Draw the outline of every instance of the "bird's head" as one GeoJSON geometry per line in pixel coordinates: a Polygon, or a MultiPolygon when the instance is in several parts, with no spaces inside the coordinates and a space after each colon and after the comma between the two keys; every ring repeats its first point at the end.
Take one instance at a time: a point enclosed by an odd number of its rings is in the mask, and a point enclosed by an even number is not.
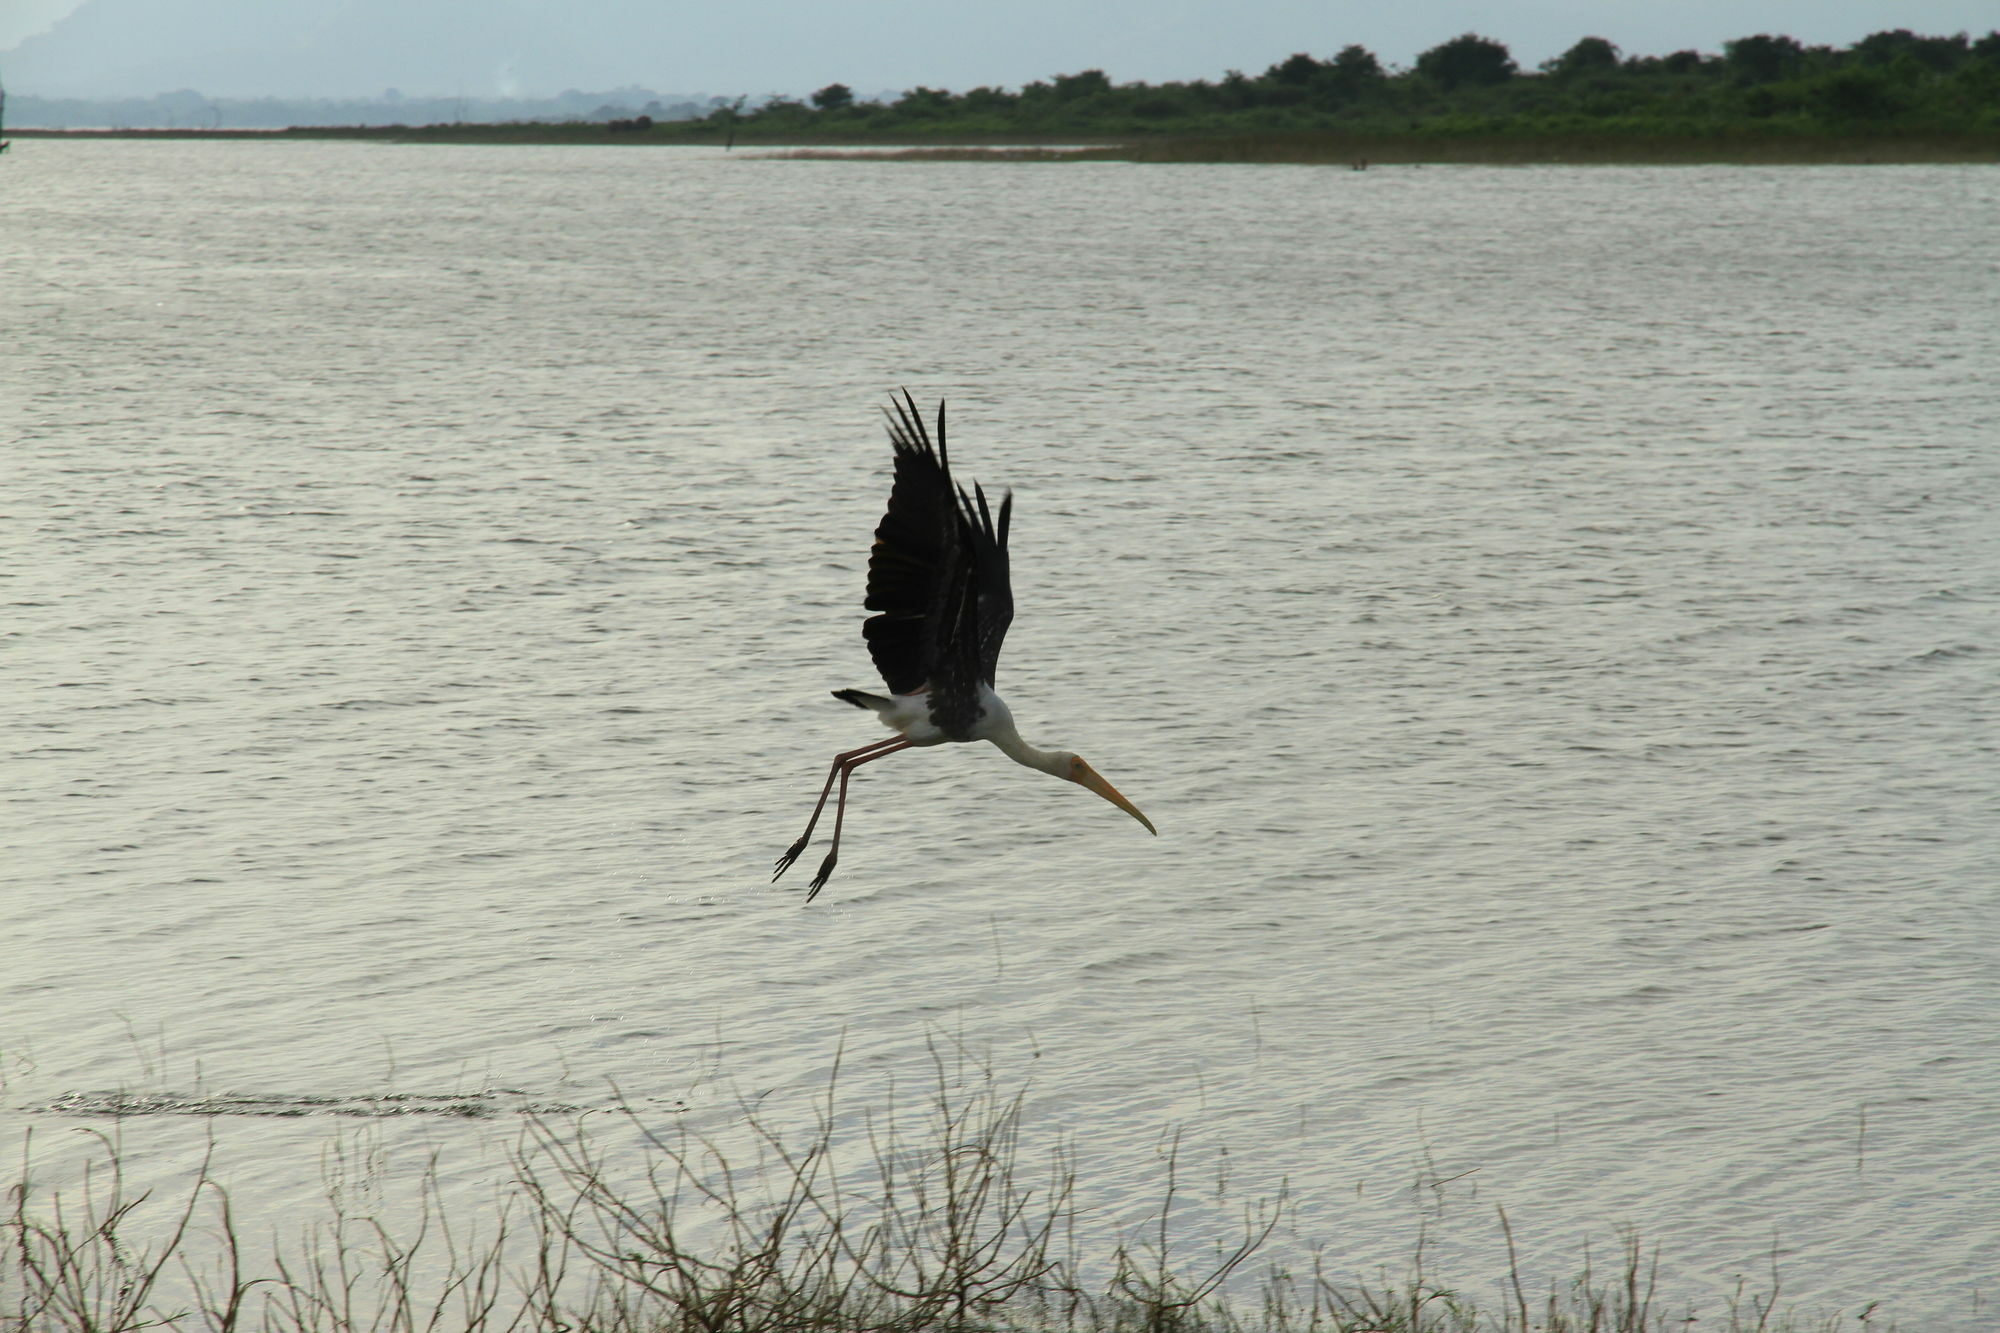
{"type": "Polygon", "coordinates": [[[1094,792],[1132,816],[1157,837],[1157,830],[1150,820],[1098,773],[1080,756],[1071,754],[1066,756],[1063,769],[1059,775],[1094,792]]]}

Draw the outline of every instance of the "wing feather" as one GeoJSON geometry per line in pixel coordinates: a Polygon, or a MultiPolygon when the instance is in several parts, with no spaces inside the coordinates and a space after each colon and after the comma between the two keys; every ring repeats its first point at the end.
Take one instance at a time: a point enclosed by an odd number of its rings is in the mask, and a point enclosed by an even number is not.
{"type": "Polygon", "coordinates": [[[865,607],[878,613],[863,623],[864,638],[888,688],[899,695],[930,689],[933,719],[951,735],[967,732],[977,717],[977,684],[992,683],[1000,649],[1013,613],[1006,547],[1012,496],[1002,497],[997,523],[979,486],[968,496],[951,482],[942,402],[939,407],[935,443],[907,390],[886,414],[895,458],[892,491],[871,552],[865,607]]]}
{"type": "Polygon", "coordinates": [[[864,622],[863,634],[876,665],[889,689],[896,694],[914,693],[927,685],[939,652],[939,608],[953,598],[953,585],[961,580],[964,560],[946,458],[936,448],[906,391],[903,402],[893,400],[888,425],[894,456],[894,479],[886,512],[877,528],[870,557],[865,608],[879,613],[864,622]]]}
{"type": "Polygon", "coordinates": [[[994,681],[998,658],[1014,613],[1006,536],[1011,517],[1012,493],[1002,495],[997,528],[982,488],[974,484],[975,507],[959,492],[962,525],[973,551],[973,582],[976,595],[976,652],[981,679],[990,686],[994,681]]]}

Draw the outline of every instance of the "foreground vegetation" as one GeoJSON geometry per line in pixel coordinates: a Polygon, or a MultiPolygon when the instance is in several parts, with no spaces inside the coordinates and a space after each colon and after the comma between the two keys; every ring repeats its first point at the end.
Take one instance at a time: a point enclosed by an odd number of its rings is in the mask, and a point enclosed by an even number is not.
{"type": "MultiPolygon", "coordinates": [[[[1240,1278],[1260,1263],[1286,1209],[1283,1201],[1246,1213],[1232,1240],[1187,1243],[1174,1153],[1167,1154],[1156,1219],[1133,1236],[1085,1236],[1068,1154],[1031,1165],[1020,1143],[1021,1100],[1000,1098],[984,1080],[965,1092],[941,1065],[927,1103],[916,1117],[848,1111],[829,1088],[797,1133],[785,1133],[749,1108],[724,1137],[649,1128],[630,1112],[620,1124],[638,1130],[643,1162],[612,1161],[580,1126],[531,1121],[514,1155],[514,1179],[505,1208],[468,1217],[437,1190],[435,1169],[418,1184],[421,1205],[403,1230],[331,1191],[327,1213],[296,1240],[257,1244],[206,1163],[176,1199],[154,1198],[125,1178],[109,1137],[92,1172],[67,1194],[41,1191],[25,1168],[0,1216],[0,1329],[10,1333],[126,1333],[146,1328],[279,1333],[440,1330],[525,1333],[747,1333],[1008,1329],[1120,1333],[1268,1330],[1274,1333],[1669,1333],[1694,1322],[1717,1333],[1829,1333],[1845,1321],[1782,1313],[1775,1292],[1734,1295],[1717,1311],[1671,1306],[1655,1291],[1655,1262],[1628,1236],[1607,1272],[1583,1262],[1574,1282],[1531,1296],[1517,1257],[1492,1285],[1500,1296],[1483,1310],[1425,1270],[1421,1240],[1404,1279],[1372,1285],[1344,1280],[1323,1251],[1302,1271],[1272,1268],[1246,1292],[1240,1278]]],[[[1504,1211],[1497,1223],[1515,1255],[1504,1211]]]]}

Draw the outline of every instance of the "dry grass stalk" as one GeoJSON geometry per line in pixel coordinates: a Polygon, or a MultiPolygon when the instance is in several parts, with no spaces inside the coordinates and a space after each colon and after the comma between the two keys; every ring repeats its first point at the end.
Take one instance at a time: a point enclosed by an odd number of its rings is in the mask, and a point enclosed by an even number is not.
{"type": "MultiPolygon", "coordinates": [[[[585,1116],[564,1125],[532,1120],[514,1156],[515,1187],[493,1223],[467,1229],[464,1202],[443,1196],[435,1158],[419,1178],[415,1226],[396,1231],[330,1183],[328,1218],[254,1266],[228,1195],[211,1175],[213,1145],[183,1197],[157,1203],[127,1182],[116,1141],[98,1134],[99,1158],[68,1195],[36,1191],[28,1152],[0,1219],[0,1333],[129,1333],[158,1328],[215,1333],[901,1333],[985,1330],[1104,1333],[1684,1333],[1694,1314],[1666,1315],[1656,1300],[1657,1257],[1626,1235],[1616,1272],[1601,1277],[1590,1269],[1531,1304],[1508,1217],[1498,1216],[1508,1251],[1506,1298],[1485,1312],[1426,1272],[1423,1234],[1404,1278],[1373,1287],[1336,1281],[1320,1253],[1305,1276],[1274,1268],[1246,1308],[1225,1288],[1268,1243],[1288,1208],[1284,1197],[1246,1213],[1236,1241],[1191,1264],[1179,1250],[1179,1139],[1168,1140],[1162,1204],[1144,1232],[1109,1246],[1108,1279],[1087,1287],[1078,1254],[1075,1156],[1063,1145],[1033,1166],[1023,1160],[1022,1097],[997,1094],[989,1070],[953,1070],[933,1052],[934,1076],[916,1111],[846,1109],[836,1075],[791,1133],[748,1104],[726,1132],[654,1127],[629,1107],[618,1112],[644,1151],[609,1153],[585,1116]]],[[[1779,1312],[1775,1267],[1768,1292],[1738,1293],[1716,1324],[1717,1333],[1831,1333],[1840,1319],[1802,1320],[1779,1312]]]]}

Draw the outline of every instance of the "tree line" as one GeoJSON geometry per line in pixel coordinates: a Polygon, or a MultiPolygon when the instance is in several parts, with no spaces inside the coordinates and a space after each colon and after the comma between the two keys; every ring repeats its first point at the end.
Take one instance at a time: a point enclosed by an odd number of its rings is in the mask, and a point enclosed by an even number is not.
{"type": "Polygon", "coordinates": [[[918,85],[891,101],[862,101],[843,83],[828,84],[804,100],[776,96],[753,108],[719,106],[695,126],[748,135],[1111,135],[1269,130],[1347,130],[1360,132],[1567,133],[1586,131],[1688,135],[1747,129],[1802,132],[1925,131],[2000,133],[2000,30],[1981,36],[1925,36],[1899,29],[1874,33],[1844,48],[1809,46],[1785,36],[1758,34],[1726,42],[1720,55],[1685,49],[1665,56],[1627,55],[1605,37],[1587,36],[1533,71],[1521,70],[1504,43],[1470,32],[1423,51],[1408,69],[1391,69],[1361,45],[1347,45],[1328,59],[1297,53],[1254,76],[1232,70],[1216,81],[1115,84],[1098,68],[1036,81],[1016,91],[984,86],[958,93],[918,85]]]}

